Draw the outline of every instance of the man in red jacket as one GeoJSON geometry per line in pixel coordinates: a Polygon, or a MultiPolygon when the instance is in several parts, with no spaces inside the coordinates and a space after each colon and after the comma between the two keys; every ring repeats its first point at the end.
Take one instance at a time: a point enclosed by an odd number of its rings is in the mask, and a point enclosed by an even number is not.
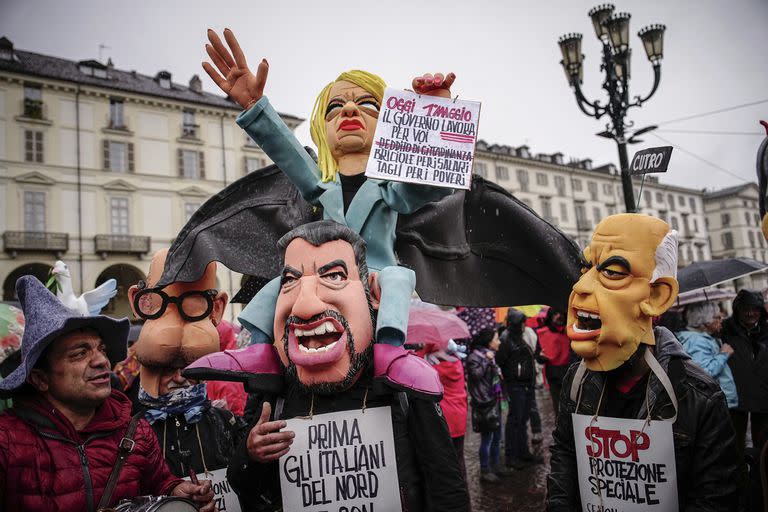
{"type": "Polygon", "coordinates": [[[161,455],[157,438],[147,422],[139,419],[131,442],[125,439],[131,418],[131,403],[125,395],[111,389],[107,353],[110,346],[126,342],[129,324],[127,320],[118,321],[104,316],[82,316],[68,309],[31,275],[18,279],[16,288],[26,319],[26,327],[21,347],[22,364],[0,383],[0,391],[14,397],[14,408],[0,417],[0,510],[51,511],[95,511],[99,507],[113,506],[123,499],[144,495],[171,495],[192,500],[207,512],[214,511],[210,482],[195,484],[181,481],[171,474],[161,455]],[[119,445],[126,446],[126,456],[110,497],[102,500],[110,476],[117,464],[119,445]]]}

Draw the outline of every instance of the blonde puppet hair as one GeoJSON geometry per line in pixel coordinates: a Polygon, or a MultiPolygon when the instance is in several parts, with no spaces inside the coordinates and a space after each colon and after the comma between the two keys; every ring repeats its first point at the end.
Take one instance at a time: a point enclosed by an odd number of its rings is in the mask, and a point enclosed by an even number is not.
{"type": "Polygon", "coordinates": [[[326,137],[325,111],[328,104],[331,88],[336,82],[343,81],[352,83],[364,89],[371,94],[381,103],[386,85],[383,79],[376,75],[362,70],[351,70],[340,74],[336,80],[326,85],[316,99],[311,117],[310,126],[311,137],[318,150],[318,166],[321,172],[322,182],[334,181],[338,168],[338,164],[332,155],[326,137]]]}

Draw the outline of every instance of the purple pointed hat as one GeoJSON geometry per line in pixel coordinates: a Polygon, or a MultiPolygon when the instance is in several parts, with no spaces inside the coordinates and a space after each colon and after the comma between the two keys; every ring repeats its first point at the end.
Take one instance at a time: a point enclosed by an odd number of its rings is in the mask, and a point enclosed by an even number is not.
{"type": "Polygon", "coordinates": [[[26,323],[21,345],[21,365],[0,382],[0,392],[8,392],[17,389],[24,383],[43,352],[51,342],[70,332],[81,329],[93,329],[98,333],[106,345],[108,354],[115,349],[125,351],[126,342],[130,324],[128,319],[115,320],[106,316],[84,316],[66,307],[35,277],[27,275],[19,278],[16,283],[16,291],[25,317],[26,323]]]}

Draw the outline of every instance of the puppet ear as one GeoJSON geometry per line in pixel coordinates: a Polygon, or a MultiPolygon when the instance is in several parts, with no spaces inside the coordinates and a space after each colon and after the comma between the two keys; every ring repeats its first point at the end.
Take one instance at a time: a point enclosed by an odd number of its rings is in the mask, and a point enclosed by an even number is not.
{"type": "Polygon", "coordinates": [[[128,296],[129,304],[135,318],[140,318],[136,311],[134,305],[134,296],[138,293],[139,289],[137,285],[132,285],[128,290],[128,296]]]}
{"type": "Polygon", "coordinates": [[[218,325],[221,321],[223,317],[224,313],[228,300],[228,294],[222,291],[218,293],[214,299],[213,305],[213,309],[210,317],[214,325],[218,325]]]}
{"type": "Polygon", "coordinates": [[[368,282],[370,290],[371,298],[371,304],[374,310],[378,310],[379,308],[381,296],[381,289],[379,281],[379,276],[378,272],[370,272],[368,276],[368,282]]]}
{"type": "Polygon", "coordinates": [[[649,299],[641,303],[641,310],[648,316],[659,316],[668,310],[674,303],[678,295],[679,287],[677,280],[671,277],[661,277],[651,284],[651,291],[649,299]]]}

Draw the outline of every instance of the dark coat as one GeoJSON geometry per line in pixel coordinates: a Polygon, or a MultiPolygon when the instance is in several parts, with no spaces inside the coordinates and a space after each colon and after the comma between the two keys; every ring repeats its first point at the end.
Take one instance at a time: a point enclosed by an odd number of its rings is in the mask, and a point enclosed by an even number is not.
{"type": "Polygon", "coordinates": [[[495,358],[497,364],[501,370],[503,379],[506,386],[516,385],[530,387],[535,386],[536,372],[536,361],[542,362],[547,361],[540,357],[541,347],[537,341],[535,351],[526,343],[522,336],[523,321],[525,317],[521,312],[517,312],[522,318],[518,319],[517,315],[508,314],[507,321],[507,328],[500,337],[500,346],[495,358]]]}
{"type": "MultiPolygon", "coordinates": [[[[701,511],[723,512],[736,510],[740,490],[737,482],[739,469],[734,430],[731,424],[725,398],[717,383],[689,359],[672,333],[664,328],[656,327],[654,331],[656,338],[655,357],[670,378],[678,401],[678,416],[673,428],[679,502],[679,510],[688,512],[701,511]]],[[[548,480],[547,510],[551,512],[560,511],[581,511],[579,488],[571,413],[576,412],[576,404],[571,398],[570,391],[577,365],[569,369],[564,381],[551,456],[551,470],[548,480]]],[[[595,414],[605,376],[599,372],[587,371],[583,380],[581,402],[578,410],[580,414],[595,414]]],[[[675,413],[671,401],[657,378],[652,374],[648,380],[651,417],[655,419],[670,418],[675,413]]],[[[639,411],[638,418],[646,418],[647,411],[644,405],[639,411]]]]}
{"type": "MultiPolygon", "coordinates": [[[[15,408],[0,415],[0,510],[59,511],[93,511],[101,498],[118,453],[118,444],[125,432],[131,419],[131,404],[127,397],[118,391],[113,391],[111,396],[98,408],[94,417],[84,429],[78,432],[63,414],[40,396],[15,402],[15,408]]],[[[157,437],[146,420],[140,420],[134,437],[135,447],[126,460],[110,503],[114,507],[120,500],[141,495],[161,495],[169,493],[181,480],[173,476],[162,457],[157,437]]]]}
{"type": "Polygon", "coordinates": [[[497,399],[495,386],[499,373],[499,369],[493,358],[489,358],[486,354],[493,351],[487,348],[474,349],[467,358],[466,362],[467,380],[469,394],[474,404],[486,404],[497,399]]]}
{"type": "Polygon", "coordinates": [[[755,329],[749,331],[736,320],[738,310],[747,305],[755,305],[762,308],[762,297],[756,292],[741,290],[733,303],[734,314],[724,321],[721,336],[722,341],[732,346],[735,351],[728,360],[728,364],[731,369],[736,386],[738,397],[738,406],[734,409],[742,411],[768,413],[768,323],[766,319],[767,314],[762,314],[755,329]]]}
{"type": "MultiPolygon", "coordinates": [[[[446,425],[438,404],[403,393],[395,393],[388,389],[380,390],[371,385],[371,376],[363,376],[348,390],[331,395],[314,394],[314,398],[300,390],[295,384],[287,383],[282,413],[277,420],[307,415],[313,405],[315,414],[360,409],[364,401],[367,407],[391,406],[398,476],[403,509],[411,512],[444,511],[466,512],[469,508],[469,497],[459,469],[457,456],[446,425]]],[[[238,494],[244,512],[281,510],[281,497],[277,462],[262,464],[248,458],[245,439],[231,458],[227,474],[228,481],[238,494]]],[[[272,411],[276,411],[276,401],[271,399],[272,411]]]]}
{"type": "Polygon", "coordinates": [[[165,420],[159,420],[151,425],[157,435],[163,454],[172,472],[178,477],[187,477],[189,464],[197,474],[227,467],[231,454],[247,434],[247,426],[241,417],[235,416],[231,411],[211,406],[210,401],[206,401],[203,416],[199,422],[192,424],[187,423],[183,415],[169,415],[165,420]]]}

